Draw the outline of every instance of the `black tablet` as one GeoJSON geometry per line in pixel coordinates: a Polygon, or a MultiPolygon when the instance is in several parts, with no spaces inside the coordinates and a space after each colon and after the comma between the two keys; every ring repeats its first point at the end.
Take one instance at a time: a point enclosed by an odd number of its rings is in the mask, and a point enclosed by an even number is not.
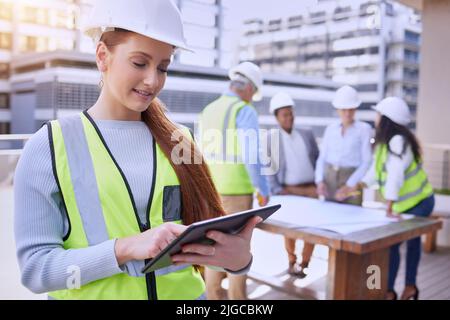
{"type": "Polygon", "coordinates": [[[172,256],[180,252],[183,245],[190,243],[195,243],[214,244],[213,240],[206,237],[206,233],[211,230],[219,231],[230,234],[235,234],[240,232],[245,226],[249,219],[255,216],[259,216],[264,220],[278,210],[282,205],[276,205],[259,208],[236,213],[191,224],[188,228],[156,256],[152,259],[143,267],[142,272],[145,273],[151,272],[168,266],[172,264],[171,257],[172,256]]]}

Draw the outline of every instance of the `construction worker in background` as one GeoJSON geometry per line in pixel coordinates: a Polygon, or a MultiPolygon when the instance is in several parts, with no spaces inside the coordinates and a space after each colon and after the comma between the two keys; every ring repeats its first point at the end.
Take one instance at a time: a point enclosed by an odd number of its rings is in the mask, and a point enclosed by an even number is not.
{"type": "MultiPolygon", "coordinates": [[[[350,189],[354,187],[361,179],[370,167],[372,155],[370,142],[372,135],[372,129],[369,124],[359,121],[355,121],[355,117],[356,109],[360,106],[361,102],[355,89],[349,86],[343,86],[336,91],[332,104],[337,110],[341,121],[331,124],[326,128],[321,145],[319,158],[316,166],[315,181],[317,185],[317,191],[320,198],[332,201],[338,201],[335,196],[337,193],[349,195],[350,189]]],[[[362,205],[362,191],[357,191],[347,197],[343,202],[358,205],[362,205]]]]}
{"type": "MultiPolygon", "coordinates": [[[[223,205],[227,215],[240,211],[251,209],[255,190],[257,190],[257,197],[261,206],[268,204],[270,190],[267,178],[263,173],[259,152],[259,134],[258,115],[252,104],[252,100],[260,100],[263,80],[260,68],[251,62],[244,62],[230,69],[229,73],[230,83],[228,91],[207,106],[200,115],[199,125],[200,141],[216,187],[221,196],[223,205]],[[208,139],[213,135],[215,139],[208,139]]],[[[220,284],[227,274],[206,268],[205,277],[208,299],[221,299],[226,298],[226,293],[220,284]]],[[[246,299],[246,275],[228,275],[229,282],[228,299],[246,299]]]]}
{"type": "Polygon", "coordinates": [[[98,0],[84,32],[95,40],[97,66],[102,76],[102,88],[99,98],[91,108],[79,114],[50,122],[35,135],[26,145],[17,168],[15,182],[15,231],[17,251],[23,284],[35,293],[48,292],[52,299],[172,299],[204,299],[205,285],[200,272],[194,265],[207,265],[231,272],[244,272],[250,268],[252,257],[250,250],[251,233],[259,218],[252,218],[239,234],[232,235],[212,230],[207,235],[215,244],[186,244],[180,253],[172,257],[173,265],[145,274],[141,271],[145,261],[154,257],[187,228],[188,224],[225,214],[205,162],[195,162],[200,154],[187,129],[170,121],[165,114],[165,107],[157,97],[164,86],[168,68],[175,48],[186,48],[180,11],[172,2],[167,0],[98,0]],[[192,157],[182,159],[171,151],[181,145],[193,152],[192,157]],[[175,135],[182,138],[174,140],[175,135]]]}
{"type": "MultiPolygon", "coordinates": [[[[277,147],[273,148],[270,134],[267,145],[268,149],[267,155],[271,158],[271,162],[278,162],[278,172],[268,176],[271,187],[271,193],[274,195],[293,195],[317,198],[317,192],[314,177],[316,162],[319,154],[319,150],[314,136],[312,131],[306,128],[296,129],[294,124],[295,116],[294,110],[295,104],[290,95],[281,91],[271,99],[270,106],[270,111],[276,118],[280,128],[280,133],[278,136],[277,147]]],[[[305,270],[308,266],[311,258],[314,247],[313,244],[305,242],[302,251],[302,260],[300,264],[297,263],[297,257],[295,253],[296,240],[285,237],[285,247],[288,254],[289,263],[288,270],[289,274],[302,278],[306,276],[305,270]]]]}
{"type": "MultiPolygon", "coordinates": [[[[381,195],[387,202],[387,216],[393,217],[395,213],[407,213],[422,217],[427,217],[432,213],[435,201],[433,189],[422,166],[422,155],[420,145],[416,137],[407,127],[411,119],[409,107],[404,100],[396,97],[388,97],[379,102],[374,109],[377,111],[374,161],[370,169],[362,180],[362,182],[348,191],[352,192],[378,184],[381,195]]],[[[401,296],[401,300],[418,299],[419,291],[416,285],[416,279],[421,253],[421,241],[419,237],[407,241],[407,255],[405,279],[405,288],[401,296]]],[[[390,252],[387,299],[398,299],[394,288],[395,281],[400,262],[399,243],[390,247],[390,252]]],[[[345,199],[345,194],[340,194],[337,198],[345,199]]]]}

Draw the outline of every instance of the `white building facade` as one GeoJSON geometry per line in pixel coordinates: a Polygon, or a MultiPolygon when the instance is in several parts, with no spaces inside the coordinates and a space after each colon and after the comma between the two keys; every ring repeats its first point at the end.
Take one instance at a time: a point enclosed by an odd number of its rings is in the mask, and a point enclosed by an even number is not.
{"type": "Polygon", "coordinates": [[[375,0],[370,1],[364,0],[319,0],[317,4],[302,12],[293,12],[291,17],[267,20],[253,19],[246,21],[243,35],[240,45],[240,60],[254,60],[267,72],[287,73],[326,78],[342,84],[352,85],[359,91],[363,101],[362,110],[367,109],[367,115],[371,114],[370,107],[386,95],[393,95],[405,98],[412,108],[416,109],[420,52],[419,54],[421,28],[420,17],[413,10],[395,2],[375,0]]]}

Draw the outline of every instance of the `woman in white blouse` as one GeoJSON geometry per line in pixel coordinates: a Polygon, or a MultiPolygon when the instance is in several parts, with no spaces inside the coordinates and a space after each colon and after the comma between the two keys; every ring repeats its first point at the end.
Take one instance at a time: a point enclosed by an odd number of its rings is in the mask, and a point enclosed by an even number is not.
{"type": "Polygon", "coordinates": [[[343,202],[359,205],[362,203],[362,195],[360,191],[356,191],[350,196],[349,190],[357,184],[362,178],[370,166],[371,160],[371,149],[370,140],[372,136],[372,129],[369,124],[355,120],[356,109],[360,106],[361,102],[355,89],[349,86],[344,86],[337,90],[332,103],[337,110],[341,121],[332,124],[327,127],[321,144],[320,153],[316,166],[315,179],[318,195],[330,201],[338,201],[335,196],[337,193],[349,195],[343,202]]]}

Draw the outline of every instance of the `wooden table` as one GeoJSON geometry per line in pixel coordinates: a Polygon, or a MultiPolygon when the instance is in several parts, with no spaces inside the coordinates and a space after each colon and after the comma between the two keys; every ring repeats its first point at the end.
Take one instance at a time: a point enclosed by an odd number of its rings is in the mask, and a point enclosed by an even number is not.
{"type": "MultiPolygon", "coordinates": [[[[326,299],[383,299],[387,289],[387,282],[389,255],[389,247],[394,244],[402,242],[442,228],[442,222],[433,219],[419,218],[412,219],[396,222],[385,225],[343,235],[334,232],[312,228],[294,229],[299,226],[277,221],[263,222],[257,227],[266,231],[283,235],[291,238],[300,239],[311,243],[329,246],[328,271],[326,282],[326,299]],[[373,271],[368,272],[369,266],[379,266],[381,289],[368,289],[368,281],[373,271]]],[[[306,289],[300,289],[290,293],[304,294],[313,298],[321,298],[306,289]]],[[[254,279],[263,282],[265,279],[254,279]]],[[[265,283],[271,284],[270,281],[265,283]]]]}

